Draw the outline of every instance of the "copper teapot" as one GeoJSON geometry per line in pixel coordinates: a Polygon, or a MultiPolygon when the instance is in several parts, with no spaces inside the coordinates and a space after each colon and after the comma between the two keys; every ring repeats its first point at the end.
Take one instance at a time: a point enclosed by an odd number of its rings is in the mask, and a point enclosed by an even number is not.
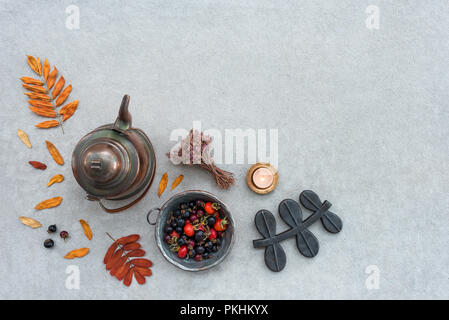
{"type": "Polygon", "coordinates": [[[142,130],[132,127],[132,118],[128,108],[130,97],[126,94],[122,100],[119,112],[115,123],[102,126],[85,135],[77,144],[72,154],[72,168],[75,179],[86,192],[88,200],[98,201],[102,209],[109,213],[117,213],[129,208],[141,200],[149,190],[155,174],[156,160],[153,147],[148,137],[142,130]],[[106,208],[101,200],[124,200],[135,196],[140,193],[138,197],[126,205],[115,209],[106,208]]]}

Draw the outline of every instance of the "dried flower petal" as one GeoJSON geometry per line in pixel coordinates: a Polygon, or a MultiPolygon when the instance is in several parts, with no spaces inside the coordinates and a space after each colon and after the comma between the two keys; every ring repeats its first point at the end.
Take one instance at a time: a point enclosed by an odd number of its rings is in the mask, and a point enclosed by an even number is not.
{"type": "Polygon", "coordinates": [[[55,183],[59,183],[63,181],[64,180],[64,176],[62,174],[58,174],[58,175],[53,176],[49,181],[47,185],[47,187],[51,186],[52,185],[55,183]]]}
{"type": "Polygon", "coordinates": [[[29,148],[32,148],[32,146],[29,139],[28,135],[23,131],[19,129],[18,129],[17,133],[19,138],[20,138],[23,143],[29,148]]]}
{"type": "Polygon", "coordinates": [[[168,176],[166,172],[165,172],[161,178],[158,190],[158,196],[160,197],[164,191],[167,185],[168,180],[168,176]]]}
{"type": "Polygon", "coordinates": [[[50,154],[53,158],[57,164],[62,165],[64,164],[64,160],[58,150],[54,145],[54,144],[47,140],[46,141],[46,145],[48,150],[50,154]]]}
{"type": "Polygon", "coordinates": [[[92,239],[92,233],[91,229],[89,225],[86,221],[81,219],[80,222],[81,225],[87,238],[90,240],[92,239]]]}
{"type": "Polygon", "coordinates": [[[29,164],[35,168],[36,169],[44,170],[48,167],[46,165],[38,161],[29,161],[29,164]]]}
{"type": "Polygon", "coordinates": [[[79,248],[81,249],[76,249],[71,251],[64,256],[64,258],[68,259],[79,258],[83,257],[89,253],[89,248],[79,248]]]}
{"type": "Polygon", "coordinates": [[[37,228],[41,227],[43,225],[40,222],[34,219],[28,217],[20,216],[19,218],[20,220],[23,224],[28,226],[34,229],[37,228]]]}
{"type": "Polygon", "coordinates": [[[48,199],[41,202],[35,206],[36,211],[37,210],[41,210],[55,207],[59,205],[62,202],[63,198],[61,197],[53,197],[55,198],[48,199]]]}
{"type": "Polygon", "coordinates": [[[182,175],[180,175],[176,178],[172,184],[171,189],[172,190],[176,188],[180,183],[183,180],[184,176],[185,175],[180,174],[182,175]]]}

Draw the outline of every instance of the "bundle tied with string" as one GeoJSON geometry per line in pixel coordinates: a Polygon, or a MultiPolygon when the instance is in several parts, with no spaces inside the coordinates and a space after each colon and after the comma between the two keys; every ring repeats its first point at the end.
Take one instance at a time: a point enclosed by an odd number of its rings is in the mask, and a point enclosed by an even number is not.
{"type": "Polygon", "coordinates": [[[213,138],[201,132],[191,129],[188,135],[167,154],[170,160],[175,164],[181,164],[199,167],[207,171],[212,174],[217,184],[220,189],[227,189],[236,182],[235,181],[233,173],[218,168],[215,164],[211,152],[213,148],[211,144],[213,138]]]}

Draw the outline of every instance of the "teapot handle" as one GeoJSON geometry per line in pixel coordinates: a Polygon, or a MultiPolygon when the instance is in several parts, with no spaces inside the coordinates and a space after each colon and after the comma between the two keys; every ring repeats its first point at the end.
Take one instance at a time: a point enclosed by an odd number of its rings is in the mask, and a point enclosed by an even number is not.
{"type": "Polygon", "coordinates": [[[130,102],[130,96],[128,95],[124,95],[122,99],[122,101],[118,115],[118,116],[114,124],[115,127],[119,129],[119,131],[125,131],[132,127],[132,119],[131,115],[128,110],[129,100],[130,102]]]}
{"type": "Polygon", "coordinates": [[[124,206],[118,208],[110,209],[105,207],[101,201],[101,199],[97,197],[91,195],[87,195],[87,199],[91,201],[97,201],[102,209],[106,212],[111,214],[118,213],[127,209],[133,206],[143,199],[143,198],[146,194],[150,188],[152,183],[150,182],[146,188],[139,197],[134,200],[128,204],[124,206]]]}

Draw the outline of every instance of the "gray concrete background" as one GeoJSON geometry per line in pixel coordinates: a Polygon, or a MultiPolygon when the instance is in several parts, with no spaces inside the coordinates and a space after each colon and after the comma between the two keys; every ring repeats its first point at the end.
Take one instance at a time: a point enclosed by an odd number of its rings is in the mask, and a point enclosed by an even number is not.
{"type": "MultiPolygon", "coordinates": [[[[399,298],[449,298],[448,267],[449,151],[448,72],[449,8],[446,1],[187,1],[103,1],[0,1],[0,68],[2,77],[0,179],[1,219],[0,298],[67,299],[196,299],[240,298],[244,299],[399,298]],[[116,216],[103,213],[94,203],[84,200],[84,193],[71,175],[70,158],[75,143],[87,132],[114,119],[124,93],[130,94],[134,125],[147,132],[155,147],[159,160],[155,184],[166,170],[171,181],[182,172],[186,177],[176,191],[197,188],[213,192],[230,205],[237,223],[237,242],[229,257],[218,267],[207,272],[192,274],[180,270],[165,261],[155,245],[153,228],[145,223],[146,210],[165,201],[173,192],[167,192],[158,200],[155,186],[137,207],[116,216]],[[249,191],[244,180],[249,164],[222,166],[236,173],[239,183],[229,191],[220,192],[205,172],[173,166],[163,155],[173,145],[168,136],[176,128],[189,128],[194,120],[201,120],[204,128],[232,129],[236,128],[279,129],[279,187],[271,195],[259,196],[249,191]],[[252,240],[259,237],[252,220],[257,210],[265,208],[277,215],[277,205],[283,198],[297,198],[302,189],[311,189],[334,204],[333,208],[344,220],[344,231],[338,235],[328,235],[318,223],[311,228],[321,242],[320,254],[312,260],[299,255],[293,239],[282,243],[287,255],[287,267],[280,273],[272,273],[264,266],[263,251],[252,249],[252,240]],[[25,62],[25,54],[48,58],[74,87],[71,97],[81,100],[77,114],[65,124],[65,135],[58,129],[43,131],[32,127],[41,119],[29,112],[19,77],[33,75],[25,62]],[[145,286],[125,287],[107,274],[101,259],[110,243],[104,232],[108,231],[117,237],[139,232],[148,257],[154,261],[153,275],[145,286]],[[54,250],[44,250],[45,228],[53,222],[73,235],[65,244],[57,238],[54,250]],[[65,288],[67,265],[79,265],[81,279],[79,291],[65,288]],[[368,30],[365,25],[367,5],[377,5],[380,10],[380,30],[368,30]],[[80,8],[80,30],[66,29],[66,7],[73,3],[80,8]],[[40,200],[59,195],[65,197],[61,207],[37,213],[33,208],[40,200]],[[380,269],[380,289],[367,290],[365,269],[372,264],[380,269]],[[67,162],[62,168],[55,164],[45,149],[46,138],[55,143],[67,162]],[[68,250],[89,245],[91,253],[83,259],[69,261],[62,258],[68,250]],[[46,227],[32,231],[18,222],[19,215],[37,218],[46,227]],[[29,151],[15,135],[18,127],[28,132],[34,148],[29,151]],[[90,242],[84,237],[78,219],[87,219],[95,236],[90,242]],[[64,174],[67,181],[46,189],[48,178],[57,173],[64,174]],[[26,162],[33,159],[46,162],[49,167],[43,172],[32,169],[26,162]]],[[[287,226],[278,218],[279,232],[287,226]]]]}

